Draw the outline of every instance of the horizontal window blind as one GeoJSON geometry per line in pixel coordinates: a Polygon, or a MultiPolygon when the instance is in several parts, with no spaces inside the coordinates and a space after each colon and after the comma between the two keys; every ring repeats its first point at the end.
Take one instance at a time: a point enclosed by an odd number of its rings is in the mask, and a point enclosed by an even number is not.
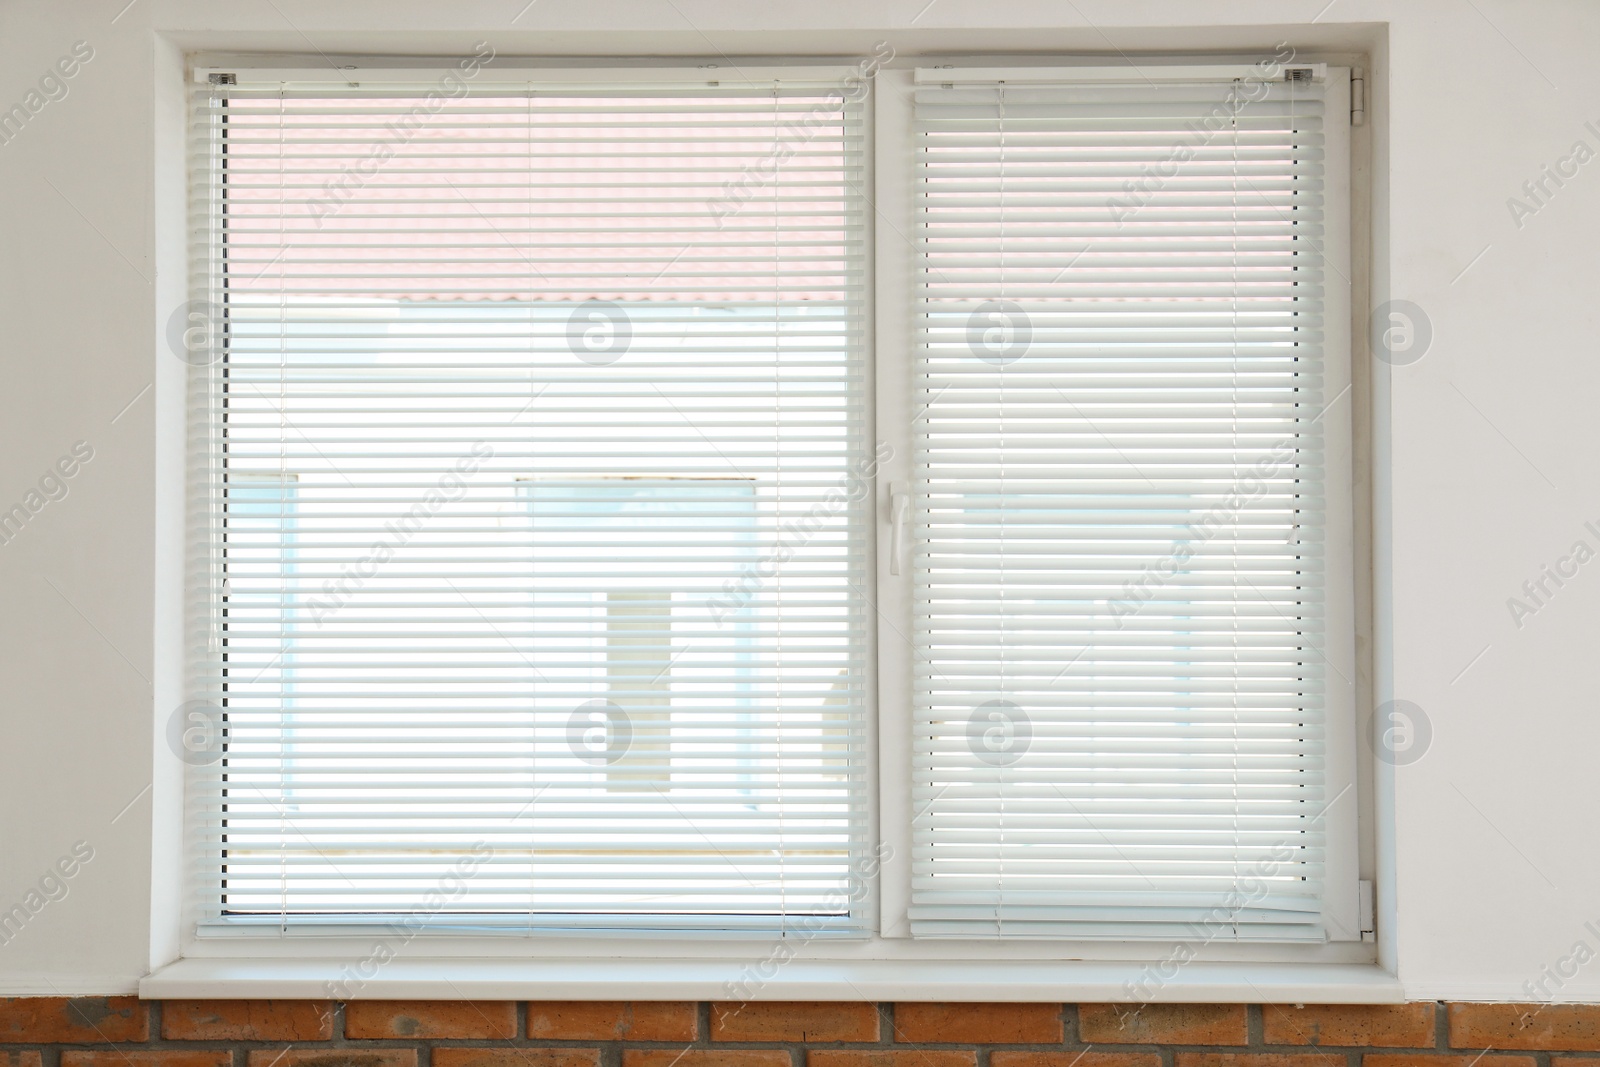
{"type": "Polygon", "coordinates": [[[1336,398],[1324,375],[1323,90],[1275,71],[1276,80],[1063,82],[949,82],[929,70],[915,88],[914,186],[921,253],[914,378],[914,696],[912,928],[916,937],[1318,939],[1324,864],[1325,595],[1324,406],[1336,398]]]}
{"type": "Polygon", "coordinates": [[[191,144],[196,281],[172,335],[191,372],[195,499],[192,698],[174,735],[190,767],[191,873],[200,923],[294,927],[370,920],[431,925],[657,931],[850,931],[860,925],[864,894],[865,510],[874,454],[864,437],[861,104],[826,79],[644,80],[474,84],[483,57],[417,83],[251,83],[248,70],[193,90],[191,144]]]}

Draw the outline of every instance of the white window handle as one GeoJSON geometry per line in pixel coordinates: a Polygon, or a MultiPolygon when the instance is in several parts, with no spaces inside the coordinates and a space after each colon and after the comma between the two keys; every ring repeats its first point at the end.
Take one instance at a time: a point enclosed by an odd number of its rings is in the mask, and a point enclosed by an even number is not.
{"type": "Polygon", "coordinates": [[[910,509],[910,495],[905,482],[891,482],[888,488],[888,498],[891,528],[890,539],[890,574],[896,576],[901,575],[905,535],[904,530],[910,509]]]}

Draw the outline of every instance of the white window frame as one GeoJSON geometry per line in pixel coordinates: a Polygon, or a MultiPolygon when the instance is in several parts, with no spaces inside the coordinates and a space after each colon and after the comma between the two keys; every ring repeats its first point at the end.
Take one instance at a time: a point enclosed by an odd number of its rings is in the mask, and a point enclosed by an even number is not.
{"type": "MultiPolygon", "coordinates": [[[[873,320],[869,439],[892,443],[895,453],[879,472],[875,641],[875,729],[868,729],[868,759],[879,807],[869,815],[871,839],[891,847],[877,885],[878,935],[861,940],[800,941],[564,935],[419,934],[366,974],[382,935],[345,929],[304,930],[285,937],[244,929],[200,937],[193,922],[155,923],[156,970],[139,985],[143,997],[327,996],[344,982],[350,996],[601,999],[758,999],[1127,1000],[1126,987],[1172,957],[1174,945],[1160,942],[971,942],[910,939],[906,916],[910,878],[910,750],[880,751],[878,737],[905,736],[909,723],[909,652],[905,642],[881,640],[877,631],[891,625],[909,633],[909,578],[889,575],[890,484],[909,481],[912,249],[898,234],[911,232],[909,91],[918,66],[963,67],[962,60],[920,55],[878,72],[866,121],[876,231],[865,304],[873,320]]],[[[1195,946],[1194,959],[1157,984],[1151,1000],[1379,1002],[1404,1000],[1397,979],[1376,965],[1376,947],[1360,939],[1356,709],[1346,700],[1328,734],[1329,793],[1349,797],[1330,828],[1326,919],[1329,930],[1349,930],[1351,938],[1319,945],[1210,943],[1195,946]]],[[[1354,479],[1335,479],[1346,521],[1329,524],[1329,554],[1345,564],[1329,627],[1328,657],[1356,664],[1354,479]]],[[[1328,125],[1328,257],[1346,279],[1357,275],[1351,268],[1351,155],[1349,125],[1332,120],[1328,125]]],[[[1330,283],[1327,351],[1331,377],[1351,374],[1350,290],[1330,283]]],[[[1354,392],[1328,410],[1331,460],[1350,470],[1354,392]]],[[[659,80],[670,61],[651,60],[592,70],[562,69],[559,80],[616,79],[630,66],[641,80],[659,80]]],[[[1349,111],[1350,69],[1329,66],[1328,115],[1349,111]]],[[[289,77],[302,70],[315,79],[315,64],[288,68],[269,56],[224,67],[256,66],[289,77]]],[[[363,82],[415,80],[415,70],[362,69],[363,82]]],[[[824,67],[779,62],[760,72],[814,75],[824,67]]],[[[527,81],[530,73],[505,67],[479,78],[527,81]]],[[[681,64],[684,80],[706,78],[692,59],[681,64]]],[[[992,63],[950,73],[994,77],[992,63]]],[[[200,57],[189,67],[189,77],[204,80],[208,63],[200,57]]],[[[1026,67],[1006,67],[1009,75],[1027,77],[1026,67]]]]}

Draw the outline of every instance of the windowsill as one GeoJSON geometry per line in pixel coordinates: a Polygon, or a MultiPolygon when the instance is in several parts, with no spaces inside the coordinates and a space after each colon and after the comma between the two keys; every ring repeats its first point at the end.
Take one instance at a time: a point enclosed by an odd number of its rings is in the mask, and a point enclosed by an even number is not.
{"type": "Polygon", "coordinates": [[[350,959],[253,960],[189,958],[170,963],[140,981],[139,994],[146,998],[325,998],[342,986],[341,999],[634,1000],[726,1000],[734,986],[742,984],[741,999],[841,1001],[874,1000],[993,1002],[1122,1001],[1253,1003],[1397,1003],[1406,1000],[1397,978],[1372,964],[1192,962],[1164,981],[1156,977],[1155,963],[1090,961],[790,961],[763,983],[747,963],[698,960],[428,959],[392,961],[363,982],[350,959]],[[1144,980],[1143,993],[1131,993],[1126,985],[1144,980]]]}

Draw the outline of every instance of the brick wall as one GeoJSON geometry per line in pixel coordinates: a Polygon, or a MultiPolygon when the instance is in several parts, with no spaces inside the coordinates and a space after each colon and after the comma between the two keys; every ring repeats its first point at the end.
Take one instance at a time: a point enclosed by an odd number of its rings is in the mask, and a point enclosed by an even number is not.
{"type": "Polygon", "coordinates": [[[1416,1004],[1376,1006],[1117,1005],[872,1003],[509,1002],[145,1001],[129,998],[19,998],[0,1001],[0,1067],[1600,1067],[1600,1005],[1416,1004]]]}

